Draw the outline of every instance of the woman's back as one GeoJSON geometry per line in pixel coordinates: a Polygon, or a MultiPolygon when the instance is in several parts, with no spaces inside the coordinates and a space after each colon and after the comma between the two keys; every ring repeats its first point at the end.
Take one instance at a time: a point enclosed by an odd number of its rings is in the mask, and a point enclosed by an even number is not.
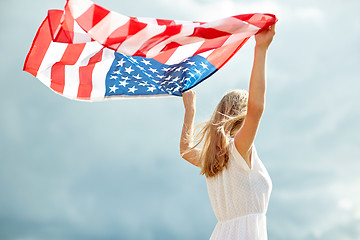
{"type": "Polygon", "coordinates": [[[251,169],[247,164],[235,147],[233,138],[231,138],[228,149],[229,151],[229,160],[226,168],[214,177],[206,178],[209,197],[215,214],[219,222],[218,222],[210,239],[238,239],[267,240],[266,219],[266,213],[272,188],[272,183],[268,173],[258,156],[254,145],[252,146],[251,163],[251,169]]]}

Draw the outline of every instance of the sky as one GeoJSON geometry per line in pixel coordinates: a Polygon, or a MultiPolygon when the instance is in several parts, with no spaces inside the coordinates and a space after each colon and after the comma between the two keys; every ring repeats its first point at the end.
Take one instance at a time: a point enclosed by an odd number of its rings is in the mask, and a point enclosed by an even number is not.
{"type": "MultiPolygon", "coordinates": [[[[208,239],[217,221],[210,205],[204,176],[199,175],[199,170],[182,159],[179,154],[179,143],[184,111],[181,97],[168,97],[144,99],[125,99],[91,103],[69,100],[53,92],[31,75],[22,71],[24,60],[37,30],[49,9],[63,9],[65,0],[0,1],[1,54],[0,68],[0,240],[119,239],[208,239]]],[[[267,88],[266,107],[255,142],[259,156],[274,182],[267,215],[268,239],[279,240],[360,240],[360,129],[359,125],[360,113],[360,26],[360,1],[308,1],[262,0],[258,1],[154,0],[125,1],[121,0],[97,0],[97,4],[129,16],[184,20],[208,21],[228,16],[253,12],[274,13],[279,19],[274,40],[269,49],[267,63],[267,88]]],[[[253,57],[254,40],[250,39],[236,55],[219,71],[194,89],[197,93],[197,122],[207,120],[224,93],[237,88],[248,89],[253,57]]]]}

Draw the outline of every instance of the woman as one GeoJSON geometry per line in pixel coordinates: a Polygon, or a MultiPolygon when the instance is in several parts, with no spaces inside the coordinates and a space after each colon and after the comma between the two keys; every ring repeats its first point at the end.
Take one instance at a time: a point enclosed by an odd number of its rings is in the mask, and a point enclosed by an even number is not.
{"type": "Polygon", "coordinates": [[[197,144],[193,143],[195,107],[195,92],[191,90],[183,93],[183,99],[185,110],[184,122],[180,142],[180,152],[183,158],[201,169],[201,174],[205,175],[211,204],[218,221],[211,236],[211,240],[267,240],[266,213],[272,187],[272,183],[267,171],[258,156],[254,145],[254,141],[265,105],[265,91],[266,87],[265,66],[267,50],[275,34],[275,24],[266,30],[254,36],[256,41],[254,60],[248,93],[244,90],[235,90],[228,93],[222,98],[211,118],[199,132],[199,140],[197,144]],[[196,148],[203,141],[202,149],[196,148]]]}

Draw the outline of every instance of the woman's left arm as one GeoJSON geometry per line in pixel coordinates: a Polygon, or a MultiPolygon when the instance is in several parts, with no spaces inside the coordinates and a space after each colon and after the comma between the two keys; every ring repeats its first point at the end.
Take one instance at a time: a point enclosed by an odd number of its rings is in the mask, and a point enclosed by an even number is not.
{"type": "Polygon", "coordinates": [[[181,136],[180,143],[180,153],[183,159],[200,168],[200,158],[201,150],[197,148],[191,149],[193,145],[194,136],[194,121],[196,109],[195,102],[196,104],[196,92],[190,90],[183,93],[183,100],[185,111],[184,119],[181,136]]]}

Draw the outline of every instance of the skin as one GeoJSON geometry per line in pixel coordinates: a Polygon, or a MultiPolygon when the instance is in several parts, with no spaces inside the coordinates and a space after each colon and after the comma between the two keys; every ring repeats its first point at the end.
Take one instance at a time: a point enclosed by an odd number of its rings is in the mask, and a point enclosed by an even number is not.
{"type": "MultiPolygon", "coordinates": [[[[251,155],[252,147],[260,122],[265,106],[266,80],[265,71],[267,50],[275,34],[275,24],[262,32],[255,35],[255,41],[256,41],[253,66],[250,79],[247,112],[243,125],[234,136],[235,147],[246,162],[250,169],[251,167],[251,155]]],[[[183,93],[183,102],[185,110],[184,119],[180,143],[180,152],[183,158],[195,166],[200,167],[200,159],[201,149],[196,148],[185,154],[183,154],[193,146],[194,119],[196,111],[196,93],[192,89],[183,93]]]]}

